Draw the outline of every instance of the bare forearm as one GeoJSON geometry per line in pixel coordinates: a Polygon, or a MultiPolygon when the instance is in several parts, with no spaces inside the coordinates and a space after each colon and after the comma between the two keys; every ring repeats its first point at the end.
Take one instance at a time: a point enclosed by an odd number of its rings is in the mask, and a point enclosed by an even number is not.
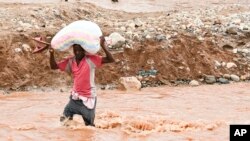
{"type": "Polygon", "coordinates": [[[102,49],[103,49],[106,55],[105,59],[103,60],[105,60],[104,63],[111,63],[115,61],[112,55],[107,49],[106,45],[102,45],[102,49]]]}
{"type": "Polygon", "coordinates": [[[106,55],[107,59],[113,62],[114,62],[114,59],[111,53],[108,51],[106,46],[104,44],[104,47],[102,47],[106,55]]]}
{"type": "Polygon", "coordinates": [[[51,69],[58,69],[58,67],[54,57],[54,53],[50,53],[50,65],[51,69]]]}

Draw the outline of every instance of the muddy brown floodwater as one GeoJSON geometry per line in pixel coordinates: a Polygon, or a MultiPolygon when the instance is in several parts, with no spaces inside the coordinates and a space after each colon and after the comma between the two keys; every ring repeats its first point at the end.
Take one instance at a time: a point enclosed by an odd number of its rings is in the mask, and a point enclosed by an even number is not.
{"type": "Polygon", "coordinates": [[[229,124],[250,124],[250,108],[249,104],[250,98],[250,83],[236,83],[238,84],[220,85],[207,85],[196,87],[168,87],[146,88],[139,92],[128,92],[113,90],[98,91],[98,99],[96,119],[96,128],[92,127],[85,127],[80,116],[75,116],[73,122],[67,123],[68,126],[62,126],[59,121],[59,117],[68,99],[68,92],[60,92],[56,90],[45,92],[38,91],[26,92],[16,92],[6,95],[0,94],[0,109],[1,113],[0,120],[0,141],[17,141],[21,140],[30,141],[34,140],[45,141],[50,140],[57,141],[72,140],[76,141],[93,140],[101,141],[120,140],[128,140],[135,141],[139,140],[184,141],[196,141],[200,140],[205,141],[225,141],[229,140],[229,124]]]}

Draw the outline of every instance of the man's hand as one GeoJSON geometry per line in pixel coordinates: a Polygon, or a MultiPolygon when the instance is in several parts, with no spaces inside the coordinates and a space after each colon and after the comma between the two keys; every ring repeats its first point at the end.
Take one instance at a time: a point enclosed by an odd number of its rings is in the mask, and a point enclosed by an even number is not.
{"type": "Polygon", "coordinates": [[[49,50],[50,54],[54,54],[54,49],[50,47],[49,50]]]}

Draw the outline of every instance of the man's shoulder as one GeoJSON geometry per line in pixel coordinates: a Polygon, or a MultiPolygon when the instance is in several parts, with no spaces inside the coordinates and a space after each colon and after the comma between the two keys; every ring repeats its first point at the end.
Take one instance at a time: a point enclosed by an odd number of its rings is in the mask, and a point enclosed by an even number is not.
{"type": "Polygon", "coordinates": [[[94,57],[102,57],[99,55],[95,54],[91,55],[93,54],[89,54],[85,56],[87,57],[91,57],[89,58],[94,57]]]}
{"type": "Polygon", "coordinates": [[[98,55],[87,55],[87,57],[90,61],[91,62],[93,63],[95,67],[100,67],[101,65],[102,60],[102,56],[98,55]]]}
{"type": "Polygon", "coordinates": [[[93,60],[100,59],[103,57],[99,55],[86,55],[86,57],[92,60],[93,58],[93,60]]]}

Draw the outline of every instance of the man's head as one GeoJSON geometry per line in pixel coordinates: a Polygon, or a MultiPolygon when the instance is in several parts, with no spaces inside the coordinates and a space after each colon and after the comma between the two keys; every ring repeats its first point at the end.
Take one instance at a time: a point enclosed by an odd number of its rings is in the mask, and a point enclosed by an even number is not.
{"type": "Polygon", "coordinates": [[[73,50],[75,57],[77,60],[81,60],[85,55],[86,51],[79,45],[78,44],[74,44],[73,46],[73,50]]]}

